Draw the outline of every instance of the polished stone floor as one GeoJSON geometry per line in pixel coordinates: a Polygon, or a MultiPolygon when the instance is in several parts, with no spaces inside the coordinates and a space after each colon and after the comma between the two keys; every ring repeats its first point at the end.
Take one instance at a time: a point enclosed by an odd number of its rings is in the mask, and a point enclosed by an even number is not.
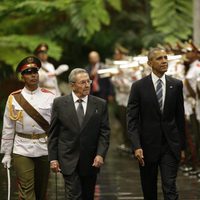
{"type": "MultiPolygon", "coordinates": [[[[102,169],[97,182],[95,193],[95,200],[139,200],[143,199],[140,183],[139,174],[137,163],[130,154],[121,152],[115,149],[120,141],[120,127],[117,120],[112,118],[111,123],[116,128],[112,129],[111,143],[107,158],[105,164],[102,169]]],[[[180,200],[200,200],[200,182],[198,182],[196,178],[190,178],[187,176],[183,175],[181,170],[178,175],[177,184],[180,196],[180,200]]],[[[51,173],[50,176],[48,191],[48,200],[64,200],[64,192],[63,181],[62,177],[59,173],[56,180],[55,174],[51,173]],[[56,181],[57,183],[57,189],[56,186],[56,181]]],[[[7,200],[7,178],[6,171],[1,164],[0,169],[0,200],[7,200]]],[[[13,170],[11,170],[11,200],[17,200],[17,190],[16,183],[15,174],[13,170]]],[[[163,200],[161,188],[159,179],[158,184],[158,194],[159,200],[163,200]]]]}

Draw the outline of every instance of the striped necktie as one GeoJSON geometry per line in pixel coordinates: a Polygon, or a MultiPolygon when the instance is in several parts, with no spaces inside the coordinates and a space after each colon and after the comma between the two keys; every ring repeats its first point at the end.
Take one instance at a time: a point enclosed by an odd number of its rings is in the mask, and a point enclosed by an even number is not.
{"type": "Polygon", "coordinates": [[[78,120],[81,127],[84,117],[84,112],[82,102],[83,100],[82,99],[78,99],[77,101],[79,104],[77,108],[77,112],[78,120]]]}
{"type": "Polygon", "coordinates": [[[159,105],[161,112],[162,110],[163,96],[163,95],[162,80],[160,79],[158,79],[156,89],[156,93],[159,105]]]}

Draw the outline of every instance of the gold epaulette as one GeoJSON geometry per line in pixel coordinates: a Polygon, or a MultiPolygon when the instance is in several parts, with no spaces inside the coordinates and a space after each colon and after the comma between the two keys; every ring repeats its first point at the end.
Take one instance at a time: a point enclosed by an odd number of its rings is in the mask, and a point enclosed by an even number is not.
{"type": "Polygon", "coordinates": [[[17,94],[21,92],[23,90],[21,89],[18,90],[13,92],[12,91],[11,95],[17,94]]]}
{"type": "Polygon", "coordinates": [[[16,112],[16,111],[14,112],[12,105],[13,99],[13,97],[14,99],[13,94],[17,94],[17,93],[21,92],[21,90],[19,91],[20,90],[16,91],[10,94],[8,98],[8,103],[9,115],[10,119],[15,121],[20,120],[22,120],[23,116],[23,115],[22,111],[20,111],[16,112]]]}

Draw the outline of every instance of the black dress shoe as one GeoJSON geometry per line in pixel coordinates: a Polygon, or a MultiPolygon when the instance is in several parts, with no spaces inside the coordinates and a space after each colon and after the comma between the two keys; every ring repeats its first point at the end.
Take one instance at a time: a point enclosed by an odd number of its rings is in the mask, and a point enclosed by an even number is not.
{"type": "Polygon", "coordinates": [[[191,166],[183,165],[181,167],[180,165],[180,170],[184,172],[188,172],[193,170],[193,168],[191,166]]]}
{"type": "Polygon", "coordinates": [[[181,172],[182,171],[184,176],[189,176],[189,172],[193,170],[193,167],[185,165],[184,165],[180,167],[181,172]]]}
{"type": "Polygon", "coordinates": [[[192,170],[190,171],[189,172],[189,177],[192,178],[196,178],[198,173],[196,170],[192,170]]]}
{"type": "Polygon", "coordinates": [[[200,180],[200,172],[198,172],[196,176],[198,177],[196,178],[200,180]]]}
{"type": "Polygon", "coordinates": [[[124,144],[120,144],[122,145],[118,145],[117,148],[118,152],[124,154],[132,155],[132,153],[131,149],[124,144]]]}

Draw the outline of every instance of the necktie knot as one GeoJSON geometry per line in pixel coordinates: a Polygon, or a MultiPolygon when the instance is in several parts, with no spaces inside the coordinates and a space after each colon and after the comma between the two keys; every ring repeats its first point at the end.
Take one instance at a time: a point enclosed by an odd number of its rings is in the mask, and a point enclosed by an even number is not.
{"type": "Polygon", "coordinates": [[[77,101],[78,103],[82,103],[84,101],[82,99],[78,99],[77,101]]]}
{"type": "Polygon", "coordinates": [[[157,84],[162,84],[162,80],[160,79],[158,79],[157,82],[157,84]]]}

